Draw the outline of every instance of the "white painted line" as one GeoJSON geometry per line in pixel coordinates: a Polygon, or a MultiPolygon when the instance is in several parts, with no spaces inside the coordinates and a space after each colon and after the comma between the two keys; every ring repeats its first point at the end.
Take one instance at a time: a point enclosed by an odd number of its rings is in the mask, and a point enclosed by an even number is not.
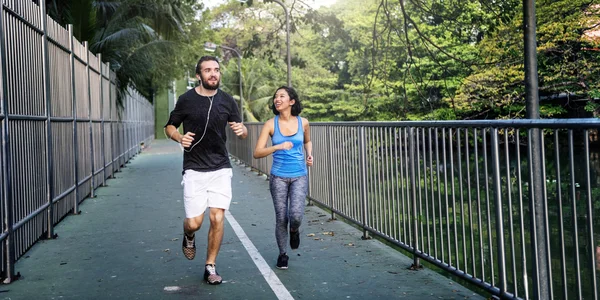
{"type": "Polygon", "coordinates": [[[175,292],[181,290],[181,288],[177,286],[166,286],[165,288],[164,286],[164,291],[171,292],[175,292]]]}
{"type": "Polygon", "coordinates": [[[294,300],[292,296],[279,279],[260,254],[256,247],[255,247],[242,228],[229,211],[226,211],[226,218],[232,227],[234,231],[244,246],[261,273],[279,300],[294,300]]]}

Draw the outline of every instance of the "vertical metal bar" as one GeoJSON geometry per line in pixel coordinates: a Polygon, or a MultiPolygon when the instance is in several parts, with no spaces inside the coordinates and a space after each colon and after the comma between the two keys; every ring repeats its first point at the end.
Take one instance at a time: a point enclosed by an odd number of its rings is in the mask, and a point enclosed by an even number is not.
{"type": "MultiPolygon", "coordinates": [[[[481,196],[480,185],[480,179],[481,175],[479,169],[479,154],[478,135],[478,131],[475,127],[474,132],[474,149],[475,171],[476,177],[477,207],[478,223],[479,247],[479,261],[481,268],[481,275],[479,275],[479,279],[480,278],[485,281],[484,274],[485,274],[484,267],[485,269],[484,250],[483,234],[482,215],[481,196]]],[[[474,271],[474,276],[478,278],[478,274],[474,271]]],[[[487,175],[485,175],[486,180],[487,182],[487,175]]],[[[483,129],[482,132],[486,132],[483,129]]]]}
{"type": "Polygon", "coordinates": [[[378,179],[374,185],[374,189],[376,189],[377,206],[374,215],[378,221],[377,229],[381,232],[385,232],[385,226],[383,210],[385,205],[384,202],[384,194],[385,168],[385,146],[384,129],[380,127],[377,127],[375,133],[377,141],[379,151],[377,153],[377,177],[378,179]]]}
{"type": "MultiPolygon", "coordinates": [[[[529,290],[527,266],[527,259],[525,234],[524,217],[522,213],[519,219],[520,219],[521,243],[522,260],[521,261],[522,267],[523,277],[521,278],[523,283],[525,295],[525,299],[529,299],[529,290]]],[[[516,148],[517,150],[516,159],[518,163],[517,166],[517,183],[519,199],[519,211],[524,213],[523,200],[523,190],[521,160],[521,155],[520,148],[521,150],[520,139],[520,131],[518,128],[516,131],[517,140],[516,138],[516,148]]]]}
{"type": "Polygon", "coordinates": [[[239,82],[240,103],[240,111],[241,121],[243,124],[244,120],[244,105],[243,92],[243,88],[242,84],[243,82],[242,69],[241,71],[242,55],[237,50],[233,49],[232,49],[234,52],[238,54],[238,64],[239,82]]]}
{"type": "Polygon", "coordinates": [[[360,174],[361,186],[360,184],[361,192],[361,221],[363,225],[363,239],[369,239],[368,231],[366,230],[367,222],[366,216],[368,207],[367,194],[367,187],[366,164],[366,150],[365,131],[365,127],[361,126],[359,129],[359,141],[360,149],[359,147],[360,155],[360,174]]]}
{"type": "MultiPolygon", "coordinates": [[[[547,234],[546,221],[546,203],[542,196],[543,189],[542,184],[543,178],[539,172],[542,166],[541,152],[542,150],[540,130],[536,128],[529,131],[532,136],[530,139],[531,155],[529,159],[530,163],[530,168],[534,170],[531,184],[530,201],[535,210],[530,210],[534,213],[532,217],[535,221],[536,226],[531,228],[535,231],[537,249],[534,261],[534,281],[538,283],[534,298],[541,299],[549,299],[552,297],[549,258],[547,234]]],[[[536,35],[536,19],[535,0],[524,0],[523,5],[524,55],[526,94],[526,116],[530,119],[539,119],[539,98],[538,81],[537,58],[536,35]]]]}
{"type": "Polygon", "coordinates": [[[469,133],[468,129],[465,129],[465,155],[467,174],[467,182],[468,204],[468,210],[470,233],[470,239],[471,261],[471,265],[472,271],[474,275],[476,274],[475,251],[475,247],[473,219],[473,214],[472,210],[473,208],[471,184],[470,154],[469,147],[469,133]]]}
{"type": "Polygon", "coordinates": [[[50,74],[47,24],[46,5],[46,1],[40,1],[40,10],[42,37],[42,55],[44,96],[46,109],[45,114],[46,112],[46,156],[47,164],[46,173],[47,177],[46,179],[48,208],[47,211],[47,238],[50,239],[54,238],[53,214],[54,210],[53,200],[54,196],[54,169],[52,139],[52,127],[51,116],[52,112],[51,107],[52,103],[50,87],[50,74]]]}
{"type": "Polygon", "coordinates": [[[410,169],[410,149],[409,132],[406,127],[404,130],[405,143],[407,146],[405,153],[404,160],[406,164],[404,170],[406,186],[405,191],[406,209],[403,215],[404,221],[406,228],[405,240],[406,242],[410,241],[412,234],[412,227],[410,221],[410,203],[411,205],[410,186],[410,173],[409,167],[410,169]]]}
{"type": "MultiPolygon", "coordinates": [[[[536,34],[536,17],[535,0],[523,0],[523,14],[524,46],[524,53],[526,100],[526,114],[528,119],[539,119],[539,99],[538,80],[537,57],[536,34]]],[[[545,292],[540,294],[540,296],[543,294],[549,296],[545,292]]],[[[543,297],[541,299],[547,299],[549,298],[543,297]]]]}
{"type": "Polygon", "coordinates": [[[365,225],[372,227],[376,227],[373,223],[377,222],[371,218],[370,211],[376,207],[376,203],[377,199],[376,195],[373,190],[373,186],[371,182],[376,180],[368,180],[373,177],[375,172],[373,164],[373,158],[376,154],[373,150],[372,144],[376,143],[373,138],[371,133],[372,129],[370,128],[365,128],[365,161],[366,159],[365,168],[365,176],[366,178],[365,183],[365,188],[369,206],[368,210],[364,210],[365,216],[365,225]]]}
{"type": "Polygon", "coordinates": [[[73,31],[73,25],[68,23],[67,27],[69,36],[69,68],[71,79],[72,102],[73,130],[73,140],[74,168],[75,196],[73,208],[73,214],[79,214],[79,207],[78,203],[79,195],[79,174],[78,147],[77,126],[77,97],[76,93],[75,70],[74,40],[73,31]]]}
{"type": "Polygon", "coordinates": [[[360,128],[354,128],[342,127],[343,137],[351,136],[352,140],[356,139],[357,143],[353,143],[351,146],[352,155],[358,158],[356,164],[359,169],[354,169],[349,166],[353,165],[347,157],[342,157],[345,167],[343,171],[341,184],[343,193],[342,199],[344,199],[344,207],[349,208],[352,213],[352,216],[358,220],[361,210],[362,189],[361,191],[362,181],[358,182],[354,185],[348,179],[350,174],[355,173],[354,175],[360,178],[361,166],[361,155],[360,153],[361,149],[359,133],[360,128]],[[352,188],[356,188],[358,191],[358,196],[355,201],[350,202],[346,200],[354,196],[349,193],[352,188]]]}
{"type": "Polygon", "coordinates": [[[94,142],[93,138],[92,105],[91,89],[90,66],[90,52],[88,47],[88,43],[86,40],[84,43],[84,48],[86,59],[86,76],[88,91],[87,89],[88,97],[88,111],[89,133],[90,140],[91,162],[91,179],[90,198],[95,198],[95,179],[94,170],[95,166],[94,161],[94,142]]]}
{"type": "Polygon", "coordinates": [[[396,234],[395,236],[399,241],[402,233],[400,221],[401,221],[401,184],[401,175],[399,175],[401,170],[401,166],[400,162],[402,153],[401,128],[396,127],[394,131],[395,151],[395,157],[394,161],[395,169],[395,183],[394,185],[396,193],[395,204],[395,209],[394,214],[396,217],[395,222],[396,234]]]}
{"type": "Polygon", "coordinates": [[[99,78],[100,78],[99,82],[100,94],[100,103],[101,125],[100,133],[101,139],[101,148],[102,168],[103,172],[102,179],[102,186],[106,186],[106,169],[105,146],[105,140],[104,117],[104,99],[103,80],[104,82],[103,70],[102,55],[100,52],[98,55],[98,62],[100,74],[99,78]]]}
{"type": "MultiPolygon", "coordinates": [[[[568,133],[569,145],[569,154],[570,176],[570,198],[572,206],[573,222],[573,233],[575,257],[575,269],[579,270],[580,265],[579,248],[579,236],[577,220],[578,216],[577,211],[577,200],[576,192],[575,171],[575,167],[573,135],[573,130],[569,129],[568,133]]],[[[577,286],[576,290],[578,295],[578,299],[582,299],[582,291],[581,276],[580,272],[576,272],[576,282],[577,286]]]]}
{"type": "Polygon", "coordinates": [[[386,207],[387,207],[385,215],[387,217],[386,224],[386,232],[391,235],[393,226],[392,219],[393,221],[392,207],[391,205],[393,201],[393,193],[391,193],[393,189],[392,170],[393,166],[392,164],[393,160],[392,159],[393,155],[392,151],[393,143],[391,136],[392,128],[386,126],[385,130],[386,144],[386,183],[387,181],[386,189],[387,193],[386,198],[386,207]]]}
{"type": "MultiPolygon", "coordinates": [[[[382,131],[380,127],[376,127],[378,128],[373,128],[373,137],[376,141],[376,145],[378,145],[376,155],[373,156],[377,159],[373,160],[373,161],[376,166],[376,175],[377,180],[373,183],[373,193],[375,196],[375,208],[373,214],[375,218],[375,222],[373,222],[378,231],[383,231],[383,225],[381,211],[382,205],[382,184],[383,180],[382,176],[383,160],[383,150],[382,148],[383,144],[382,131]]],[[[367,140],[373,140],[372,138],[367,140]]]]}
{"type": "Polygon", "coordinates": [[[389,163],[389,158],[387,153],[388,141],[386,135],[387,127],[379,127],[377,130],[377,138],[379,147],[377,163],[377,172],[379,180],[375,182],[374,187],[376,189],[378,207],[375,211],[374,215],[379,221],[379,227],[380,232],[389,233],[388,228],[388,214],[386,214],[386,204],[389,199],[386,196],[386,188],[389,178],[387,174],[387,166],[389,163]]]}
{"type": "Polygon", "coordinates": [[[423,250],[424,248],[424,240],[422,235],[423,231],[423,222],[418,216],[422,214],[423,206],[423,200],[422,202],[423,194],[423,188],[421,185],[421,170],[420,165],[421,157],[421,153],[419,145],[421,144],[420,137],[420,128],[415,128],[416,132],[414,136],[415,140],[415,147],[416,155],[415,159],[416,177],[415,182],[417,186],[418,209],[415,215],[417,219],[419,227],[418,233],[422,236],[417,236],[417,239],[421,242],[420,249],[423,250]]]}
{"type": "Polygon", "coordinates": [[[559,234],[560,251],[561,263],[561,281],[563,288],[562,295],[563,299],[568,299],[567,276],[567,267],[565,253],[564,217],[563,212],[563,206],[561,181],[561,168],[560,151],[559,130],[554,130],[554,150],[555,154],[556,166],[556,189],[558,205],[559,234]]]}
{"type": "Polygon", "coordinates": [[[511,260],[512,280],[514,292],[517,295],[518,291],[515,251],[513,219],[512,194],[512,186],[510,160],[508,134],[509,136],[509,129],[505,127],[504,132],[504,147],[505,157],[506,179],[506,185],[508,212],[508,217],[509,235],[511,250],[511,260]]]}
{"type": "Polygon", "coordinates": [[[379,188],[380,204],[378,213],[381,224],[380,230],[383,232],[387,232],[387,220],[385,212],[386,204],[388,198],[386,196],[386,188],[387,176],[387,158],[388,160],[387,152],[388,142],[387,144],[386,127],[381,127],[377,130],[379,130],[381,150],[381,158],[379,161],[379,171],[380,181],[378,182],[379,188]]]}
{"type": "Polygon", "coordinates": [[[495,286],[495,275],[494,262],[493,247],[492,230],[491,215],[490,200],[491,202],[489,184],[488,155],[487,151],[488,147],[487,138],[486,134],[490,131],[485,129],[482,132],[483,141],[484,157],[484,172],[486,180],[485,179],[486,197],[486,203],[487,225],[488,230],[487,233],[488,239],[489,259],[490,273],[489,275],[492,286],[495,286]]]}
{"type": "Polygon", "coordinates": [[[390,132],[392,147],[390,161],[391,159],[391,181],[392,183],[390,187],[392,195],[392,206],[390,209],[390,213],[392,216],[391,221],[393,226],[392,227],[391,236],[397,240],[399,240],[398,220],[398,216],[397,211],[399,201],[397,176],[398,172],[398,142],[397,127],[392,127],[390,132]]]}
{"type": "Polygon", "coordinates": [[[408,188],[407,184],[406,167],[407,161],[406,156],[408,151],[407,147],[407,143],[406,134],[405,128],[400,128],[400,138],[402,142],[402,152],[400,155],[400,188],[401,216],[400,220],[402,227],[400,236],[402,241],[408,240],[407,234],[408,230],[406,226],[406,221],[407,211],[406,207],[408,199],[407,192],[408,188]]]}
{"type": "Polygon", "coordinates": [[[544,140],[544,134],[540,128],[539,140],[540,139],[539,143],[541,159],[540,158],[541,173],[539,176],[543,179],[541,180],[542,186],[542,196],[544,211],[543,210],[544,219],[543,228],[545,228],[545,238],[546,242],[545,246],[547,255],[546,256],[547,260],[546,261],[548,276],[548,285],[549,289],[550,299],[554,299],[553,287],[552,268],[551,254],[550,243],[550,230],[549,219],[547,190],[546,179],[546,166],[544,162],[546,161],[544,140]]]}
{"type": "Polygon", "coordinates": [[[549,255],[547,248],[546,213],[546,204],[543,195],[542,153],[541,132],[540,128],[533,128],[529,130],[529,143],[530,181],[530,208],[532,223],[532,228],[535,235],[535,243],[532,244],[534,248],[532,250],[535,254],[533,262],[534,278],[534,282],[537,282],[535,293],[533,297],[537,299],[550,299],[551,295],[549,267],[548,263],[549,255]]]}
{"type": "Polygon", "coordinates": [[[589,245],[590,260],[589,261],[591,268],[592,292],[594,298],[593,299],[597,300],[598,298],[597,273],[595,261],[596,250],[594,242],[594,224],[593,207],[594,203],[592,198],[591,181],[590,159],[589,136],[589,131],[587,128],[584,132],[585,170],[585,174],[587,199],[587,213],[589,245]]]}
{"type": "Polygon", "coordinates": [[[420,264],[418,254],[418,222],[417,201],[416,197],[417,195],[416,191],[415,160],[415,147],[416,149],[415,140],[414,127],[410,127],[409,132],[410,161],[410,173],[411,187],[412,209],[413,231],[413,237],[411,242],[413,250],[413,265],[411,266],[414,270],[420,268],[420,264]]]}
{"type": "MultiPolygon", "coordinates": [[[[423,171],[423,181],[424,189],[423,193],[425,197],[425,219],[423,223],[425,222],[426,226],[426,238],[427,244],[426,251],[429,255],[431,252],[431,241],[430,230],[429,221],[430,223],[429,214],[429,195],[428,188],[432,189],[432,185],[428,186],[427,163],[427,157],[431,158],[431,151],[428,157],[426,149],[427,142],[426,137],[425,128],[422,128],[422,138],[423,164],[422,163],[423,171]]],[[[422,228],[421,233],[425,234],[422,228]]],[[[423,249],[425,249],[425,245],[423,245],[423,249]]]]}
{"type": "Polygon", "coordinates": [[[448,183],[447,157],[446,150],[447,146],[446,145],[446,130],[444,127],[442,130],[442,156],[444,175],[444,184],[445,206],[446,217],[445,215],[446,225],[446,242],[448,253],[447,251],[448,256],[447,259],[448,265],[452,265],[452,249],[450,229],[450,215],[448,210],[449,206],[448,183]]]}
{"type": "MultiPolygon", "coordinates": [[[[431,226],[433,233],[433,253],[429,252],[430,256],[432,253],[434,257],[437,257],[437,236],[436,225],[435,196],[435,192],[434,177],[437,172],[434,173],[433,162],[433,156],[434,154],[433,149],[432,132],[432,128],[428,128],[429,162],[430,177],[431,201],[431,220],[432,224],[430,227],[428,224],[428,230],[431,226]]],[[[427,219],[429,223],[430,218],[428,214],[427,219]]]]}
{"type": "Polygon", "coordinates": [[[5,117],[2,123],[2,144],[3,150],[1,171],[3,180],[3,215],[1,216],[4,220],[7,236],[2,245],[4,252],[3,258],[3,263],[6,267],[5,272],[1,276],[5,278],[3,283],[8,283],[12,282],[14,278],[15,250],[13,226],[13,214],[12,189],[10,171],[10,156],[9,119],[8,107],[9,103],[8,98],[8,83],[7,60],[5,38],[5,24],[4,5],[0,3],[0,43],[1,79],[2,111],[5,117]]]}
{"type": "Polygon", "coordinates": [[[335,215],[334,211],[337,207],[335,204],[335,183],[333,155],[332,156],[333,149],[331,127],[333,126],[326,126],[327,137],[327,152],[329,183],[329,194],[331,201],[331,219],[335,221],[335,215]]]}
{"type": "Polygon", "coordinates": [[[492,153],[493,173],[494,192],[496,208],[496,233],[497,243],[499,247],[498,256],[498,266],[499,270],[498,279],[498,286],[500,294],[504,294],[506,290],[505,254],[504,245],[503,212],[502,201],[501,180],[500,169],[498,129],[493,127],[492,132],[492,153]]]}
{"type": "Polygon", "coordinates": [[[440,166],[439,149],[439,137],[438,128],[435,128],[435,137],[436,141],[435,144],[436,162],[437,184],[438,192],[437,203],[439,223],[440,243],[440,251],[441,253],[438,257],[438,253],[436,248],[436,257],[442,262],[447,262],[444,258],[445,249],[444,248],[444,235],[443,228],[442,205],[441,179],[440,172],[442,167],[440,166]]]}
{"type": "MultiPolygon", "coordinates": [[[[450,170],[452,201],[454,241],[455,263],[456,268],[460,270],[461,269],[460,258],[458,235],[457,220],[456,209],[457,211],[456,198],[454,168],[454,142],[453,135],[454,131],[452,127],[449,130],[449,141],[450,163],[450,170]]],[[[458,145],[460,145],[460,129],[456,129],[458,145]]],[[[460,159],[461,153],[460,146],[458,146],[458,156],[460,159]]],[[[462,181],[462,167],[459,174],[462,181]]]]}
{"type": "Polygon", "coordinates": [[[114,178],[115,174],[118,170],[118,164],[116,161],[116,153],[118,153],[116,149],[115,142],[116,137],[115,130],[116,113],[113,114],[113,109],[115,113],[116,111],[116,99],[113,99],[113,88],[117,87],[113,87],[112,76],[112,72],[110,67],[110,63],[108,63],[109,75],[109,86],[110,108],[110,122],[111,144],[111,159],[112,177],[114,178]]]}
{"type": "MultiPolygon", "coordinates": [[[[461,129],[457,127],[457,138],[458,158],[459,172],[460,204],[460,218],[462,230],[462,234],[463,262],[464,265],[463,272],[468,273],[467,244],[467,238],[465,226],[465,216],[464,193],[462,159],[462,140],[461,129]]],[[[465,139],[468,134],[467,129],[464,129],[465,133],[465,139]]],[[[469,148],[467,144],[465,144],[465,148],[469,148]]],[[[457,251],[457,257],[460,255],[457,251]]],[[[468,162],[468,156],[467,159],[468,162]]]]}

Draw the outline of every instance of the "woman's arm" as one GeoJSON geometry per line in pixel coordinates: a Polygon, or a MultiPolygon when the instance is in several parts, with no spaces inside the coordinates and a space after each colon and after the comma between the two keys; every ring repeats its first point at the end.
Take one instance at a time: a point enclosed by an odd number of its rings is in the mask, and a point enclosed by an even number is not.
{"type": "Polygon", "coordinates": [[[312,166],[313,165],[312,146],[312,142],[310,136],[310,129],[309,122],[307,119],[303,118],[302,120],[304,133],[304,146],[306,154],[306,162],[308,166],[312,166]]]}
{"type": "Polygon", "coordinates": [[[291,142],[285,142],[278,145],[274,145],[270,147],[267,147],[267,143],[269,136],[271,136],[274,129],[274,120],[270,118],[264,125],[262,129],[256,144],[253,156],[256,159],[262,158],[267,156],[273,153],[278,150],[289,150],[293,146],[291,142]]]}

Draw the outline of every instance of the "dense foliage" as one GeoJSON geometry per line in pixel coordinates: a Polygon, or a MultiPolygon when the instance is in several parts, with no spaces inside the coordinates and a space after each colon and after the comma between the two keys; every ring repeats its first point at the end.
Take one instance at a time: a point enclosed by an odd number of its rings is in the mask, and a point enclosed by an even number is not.
{"type": "MultiPolygon", "coordinates": [[[[305,114],[316,120],[394,120],[419,119],[522,118],[525,114],[525,102],[523,57],[522,2],[512,0],[494,1],[484,0],[452,1],[426,0],[393,1],[379,0],[352,0],[340,1],[331,7],[312,10],[300,0],[287,2],[292,20],[292,44],[293,84],[305,100],[305,114]]],[[[599,77],[600,7],[592,1],[547,1],[537,1],[538,45],[538,62],[541,102],[541,115],[545,117],[598,116],[599,77]]],[[[213,11],[220,42],[243,50],[246,57],[263,61],[259,68],[276,67],[279,71],[279,83],[285,83],[285,21],[282,8],[267,1],[255,1],[250,8],[233,2],[213,11]]],[[[249,107],[261,120],[267,116],[249,107]]]]}
{"type": "MultiPolygon", "coordinates": [[[[299,92],[305,108],[303,114],[313,120],[383,120],[520,118],[525,116],[525,101],[523,55],[523,10],[521,0],[340,0],[330,7],[310,8],[311,0],[285,0],[291,22],[292,84],[299,92]]],[[[239,50],[242,55],[242,73],[246,120],[264,120],[271,115],[268,105],[276,87],[286,84],[286,22],[283,8],[269,0],[240,2],[235,0],[224,0],[222,5],[204,11],[202,0],[96,0],[74,1],[47,0],[56,19],[76,24],[79,39],[90,40],[91,49],[102,54],[116,70],[122,82],[131,84],[149,95],[186,73],[193,75],[193,67],[198,57],[205,54],[203,44],[208,41],[239,50]]],[[[537,0],[536,4],[537,22],[538,63],[541,117],[587,117],[600,115],[600,5],[592,0],[537,0]]],[[[219,48],[217,54],[223,61],[223,88],[232,94],[239,95],[239,77],[236,54],[219,48]]]]}

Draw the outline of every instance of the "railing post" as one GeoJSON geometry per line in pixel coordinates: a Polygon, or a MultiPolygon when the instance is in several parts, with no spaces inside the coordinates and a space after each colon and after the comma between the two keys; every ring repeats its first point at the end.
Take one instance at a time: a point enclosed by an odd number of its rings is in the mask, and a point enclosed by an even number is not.
{"type": "MultiPolygon", "coordinates": [[[[253,150],[251,145],[250,144],[247,148],[247,152],[248,158],[246,162],[245,161],[245,166],[248,167],[252,168],[253,164],[253,150]]],[[[251,127],[247,126],[248,134],[248,138],[247,136],[248,141],[251,141],[251,127]]],[[[156,123],[156,118],[154,122],[156,123]]]]}
{"type": "Polygon", "coordinates": [[[93,133],[92,110],[91,90],[90,69],[90,57],[89,53],[88,42],[85,40],[84,45],[86,60],[86,77],[87,83],[88,105],[88,112],[89,134],[90,140],[91,162],[91,176],[90,183],[91,187],[90,192],[90,198],[95,198],[95,193],[94,188],[95,190],[94,159],[94,146],[93,133]]]}
{"type": "MultiPolygon", "coordinates": [[[[497,285],[501,295],[506,292],[506,273],[504,243],[503,209],[502,204],[501,178],[500,171],[499,145],[498,132],[498,128],[493,128],[491,131],[492,134],[491,139],[493,174],[493,187],[496,209],[496,236],[498,251],[497,259],[498,267],[498,281],[497,285]]],[[[494,274],[490,275],[494,277],[494,274]]]]}
{"type": "MultiPolygon", "coordinates": [[[[530,139],[529,166],[533,172],[531,177],[532,181],[530,185],[530,208],[535,240],[532,244],[534,256],[533,262],[534,266],[533,271],[535,292],[533,296],[536,299],[552,299],[552,288],[548,239],[546,198],[543,193],[544,189],[543,185],[544,179],[541,173],[543,168],[541,129],[534,128],[529,131],[530,139]]],[[[531,119],[539,119],[540,114],[539,107],[539,90],[537,60],[536,29],[536,13],[534,0],[523,0],[524,59],[526,104],[526,118],[531,119]]]]}
{"type": "Polygon", "coordinates": [[[367,227],[368,198],[367,180],[366,167],[366,159],[367,153],[365,135],[365,127],[360,125],[359,130],[359,135],[360,159],[359,163],[360,177],[361,203],[361,220],[363,227],[363,235],[362,239],[368,239],[370,238],[368,234],[367,227]]]}
{"type": "Polygon", "coordinates": [[[101,141],[101,145],[102,167],[102,186],[105,187],[106,185],[106,169],[105,146],[105,140],[104,117],[104,94],[103,87],[104,75],[102,59],[102,54],[99,52],[98,57],[99,72],[100,74],[99,78],[100,98],[100,107],[101,127],[100,131],[101,141]]]}
{"type": "Polygon", "coordinates": [[[594,291],[593,295],[594,299],[598,299],[598,294],[599,292],[597,282],[597,270],[599,262],[595,260],[598,249],[594,242],[595,237],[594,232],[594,212],[591,187],[592,182],[590,176],[591,172],[590,168],[591,164],[590,159],[590,146],[589,129],[584,129],[584,135],[585,163],[585,172],[586,176],[585,179],[587,199],[587,208],[588,234],[590,243],[588,247],[590,255],[590,262],[592,266],[591,271],[592,286],[594,291]]]}
{"type": "Polygon", "coordinates": [[[529,130],[529,155],[530,178],[531,182],[529,191],[531,220],[531,227],[535,233],[532,236],[532,250],[535,254],[533,258],[533,283],[535,288],[534,299],[552,299],[552,290],[548,248],[547,230],[546,226],[547,222],[547,217],[546,198],[544,197],[543,176],[542,144],[541,131],[539,128],[533,128],[529,130]]]}
{"type": "Polygon", "coordinates": [[[44,95],[46,107],[46,156],[47,164],[46,171],[47,179],[46,183],[47,189],[47,199],[48,203],[47,214],[47,238],[50,239],[54,238],[53,213],[54,184],[53,180],[54,176],[52,136],[51,116],[52,112],[51,105],[50,78],[47,28],[46,1],[40,1],[40,6],[42,38],[42,59],[44,95]]]}
{"type": "Polygon", "coordinates": [[[113,117],[113,102],[116,101],[112,96],[112,88],[111,73],[110,62],[107,62],[107,68],[108,72],[107,76],[108,80],[108,90],[109,110],[108,112],[110,129],[109,127],[110,141],[110,156],[111,174],[111,178],[114,178],[115,169],[114,164],[114,140],[113,117]]]}
{"type": "Polygon", "coordinates": [[[15,253],[13,229],[13,217],[12,194],[10,175],[10,143],[8,121],[9,123],[8,108],[7,66],[4,33],[4,5],[0,2],[0,43],[1,77],[2,83],[1,87],[2,105],[2,113],[4,116],[2,123],[2,145],[3,149],[2,162],[2,177],[4,181],[3,188],[3,199],[1,199],[3,206],[3,215],[1,216],[4,220],[3,224],[5,228],[7,236],[2,245],[4,252],[2,259],[2,263],[5,267],[5,271],[2,275],[4,279],[3,283],[11,283],[15,278],[14,270],[15,257],[15,253]]]}
{"type": "Polygon", "coordinates": [[[74,42],[73,25],[68,23],[67,27],[69,34],[69,47],[70,55],[69,60],[70,66],[72,101],[73,130],[74,163],[74,167],[75,197],[73,209],[73,214],[79,214],[79,174],[78,143],[78,126],[77,122],[78,118],[77,103],[76,87],[75,76],[75,65],[74,42]]]}
{"type": "Polygon", "coordinates": [[[326,126],[327,132],[327,138],[328,142],[327,149],[327,157],[329,173],[329,193],[331,201],[331,219],[335,221],[335,216],[334,209],[336,208],[335,201],[335,188],[333,158],[333,151],[331,126],[326,126]]]}
{"type": "Polygon", "coordinates": [[[416,158],[415,151],[416,146],[415,140],[414,127],[409,127],[409,142],[410,168],[410,172],[409,176],[411,181],[411,187],[412,208],[413,232],[412,242],[413,254],[413,264],[410,269],[420,269],[420,263],[419,258],[417,254],[418,250],[418,233],[419,235],[418,226],[419,222],[417,206],[416,175],[415,163],[416,158]]]}

